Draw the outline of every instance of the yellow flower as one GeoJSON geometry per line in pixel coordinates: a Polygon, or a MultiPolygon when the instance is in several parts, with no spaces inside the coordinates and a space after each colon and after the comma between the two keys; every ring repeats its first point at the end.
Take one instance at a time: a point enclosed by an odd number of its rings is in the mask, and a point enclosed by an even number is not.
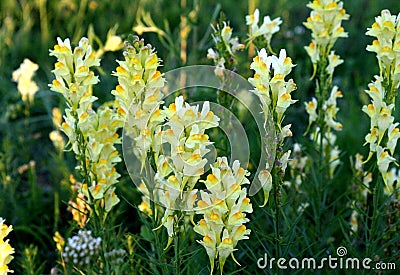
{"type": "Polygon", "coordinates": [[[21,65],[20,65],[19,69],[15,70],[12,74],[12,80],[18,83],[18,90],[22,97],[22,100],[25,102],[30,101],[28,102],[33,103],[35,93],[39,90],[39,88],[36,83],[32,79],[34,73],[38,70],[39,66],[28,59],[26,57],[21,65]]]}
{"type": "MultiPolygon", "coordinates": [[[[58,58],[53,71],[56,78],[50,86],[51,90],[61,93],[65,98],[69,106],[66,110],[65,119],[60,128],[69,138],[74,153],[78,156],[85,155],[86,157],[84,161],[78,158],[81,162],[77,169],[85,171],[88,182],[82,186],[81,191],[88,203],[92,203],[92,199],[103,202],[97,206],[104,207],[107,213],[119,201],[112,186],[117,182],[119,176],[114,167],[117,162],[121,161],[114,144],[121,143],[117,131],[124,124],[117,112],[107,107],[99,108],[97,112],[92,109],[92,103],[98,99],[90,94],[90,86],[96,84],[99,80],[90,68],[100,65],[100,61],[95,55],[87,38],[81,38],[78,45],[72,50],[69,39],[62,40],[58,37],[54,50],[50,50],[50,55],[58,58]]],[[[52,134],[53,139],[58,137],[52,134]]]]}
{"type": "Polygon", "coordinates": [[[104,47],[104,51],[117,51],[123,48],[123,42],[120,36],[115,35],[111,35],[107,37],[106,43],[104,47]]]}
{"type": "Polygon", "coordinates": [[[342,92],[338,91],[338,87],[334,86],[331,91],[330,97],[324,103],[322,108],[324,112],[324,119],[327,125],[328,126],[333,129],[337,131],[342,130],[343,127],[341,123],[335,121],[336,115],[339,110],[337,106],[337,104],[336,99],[339,98],[343,97],[342,92]]]}
{"type": "Polygon", "coordinates": [[[220,269],[223,270],[224,265],[227,258],[232,254],[235,249],[234,248],[232,239],[229,236],[228,230],[225,229],[223,233],[222,241],[220,243],[217,248],[219,261],[220,269]]]}
{"type": "Polygon", "coordinates": [[[400,130],[396,127],[399,125],[398,121],[397,123],[391,124],[388,129],[388,139],[387,146],[390,151],[393,156],[394,154],[394,152],[397,145],[397,141],[400,137],[400,130]]]}
{"type": "Polygon", "coordinates": [[[14,257],[11,255],[15,253],[14,247],[13,249],[9,243],[9,239],[5,240],[4,239],[12,230],[12,225],[8,226],[4,223],[5,221],[4,219],[0,217],[0,273],[1,275],[5,275],[9,272],[13,273],[13,271],[8,268],[8,265],[14,257]]]}
{"type": "Polygon", "coordinates": [[[309,124],[310,126],[312,122],[316,121],[316,120],[318,117],[317,112],[317,108],[318,104],[316,99],[315,98],[311,98],[313,99],[307,103],[306,101],[305,103],[305,107],[307,114],[308,112],[309,118],[309,124]]]}
{"type": "Polygon", "coordinates": [[[344,62],[339,56],[334,54],[334,50],[333,52],[332,50],[329,56],[329,63],[327,67],[326,66],[326,70],[330,75],[334,75],[333,74],[335,67],[336,67],[344,62]]]}
{"type": "Polygon", "coordinates": [[[256,87],[254,91],[260,96],[265,112],[272,110],[275,114],[278,125],[281,132],[281,124],[283,116],[288,107],[297,101],[291,99],[291,92],[296,89],[296,85],[292,79],[285,81],[284,77],[288,75],[294,66],[290,58],[286,56],[286,52],[283,48],[280,52],[279,57],[272,55],[269,57],[265,49],[261,49],[249,67],[255,71],[254,77],[247,80],[256,87]]]}
{"type": "Polygon", "coordinates": [[[197,203],[196,213],[204,216],[194,227],[194,231],[203,236],[203,241],[197,241],[204,246],[210,259],[211,270],[214,270],[214,259],[218,258],[221,272],[228,256],[232,254],[239,240],[247,239],[250,232],[243,224],[249,221],[246,217],[246,213],[251,213],[253,210],[250,200],[247,196],[247,189],[240,186],[250,183],[246,177],[250,174],[247,171],[240,167],[240,163],[236,160],[230,169],[226,157],[218,157],[216,162],[212,167],[212,173],[207,176],[207,180],[204,181],[208,192],[200,191],[201,199],[197,203]]]}
{"type": "Polygon", "coordinates": [[[347,37],[347,34],[341,26],[341,22],[348,19],[349,16],[343,8],[343,3],[336,0],[328,0],[326,1],[312,1],[306,6],[312,9],[310,16],[304,24],[306,27],[312,31],[313,45],[311,45],[306,49],[311,58],[313,63],[316,63],[317,59],[314,50],[321,46],[326,52],[330,49],[339,37],[347,37]]]}
{"type": "Polygon", "coordinates": [[[316,45],[316,43],[312,42],[309,45],[304,47],[307,53],[310,57],[313,64],[315,64],[319,61],[320,57],[319,49],[316,45]]]}
{"type": "Polygon", "coordinates": [[[228,24],[227,26],[226,22],[223,22],[224,26],[221,31],[221,34],[222,38],[225,43],[229,43],[230,40],[232,35],[232,29],[228,24]]]}
{"type": "Polygon", "coordinates": [[[394,157],[390,156],[389,152],[385,150],[386,149],[380,146],[377,146],[377,152],[376,150],[377,156],[377,162],[379,170],[382,174],[386,174],[390,163],[396,161],[396,160],[394,157]]]}
{"type": "Polygon", "coordinates": [[[390,11],[386,9],[381,11],[381,16],[376,17],[374,22],[371,28],[368,28],[366,35],[377,37],[380,40],[384,40],[388,41],[393,39],[396,33],[396,28],[395,30],[396,23],[398,19],[397,19],[396,15],[391,15],[390,11]]]}
{"type": "Polygon", "coordinates": [[[399,54],[400,48],[400,28],[398,27],[400,24],[400,16],[391,15],[390,10],[382,10],[381,15],[375,18],[375,21],[365,34],[377,38],[371,43],[373,44],[367,46],[367,51],[375,52],[379,63],[380,71],[380,75],[383,76],[383,82],[388,83],[390,82],[393,87],[387,91],[387,94],[385,99],[387,103],[394,103],[396,96],[395,92],[398,88],[400,84],[400,58],[399,54]]]}

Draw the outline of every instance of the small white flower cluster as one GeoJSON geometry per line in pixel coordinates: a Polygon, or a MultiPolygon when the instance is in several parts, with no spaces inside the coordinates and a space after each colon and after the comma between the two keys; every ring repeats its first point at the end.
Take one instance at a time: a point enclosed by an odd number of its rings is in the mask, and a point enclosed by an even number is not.
{"type": "Polygon", "coordinates": [[[105,256],[106,260],[112,264],[113,265],[119,265],[124,263],[124,259],[126,255],[126,251],[123,249],[115,249],[109,252],[106,252],[104,256],[105,256]]]}
{"type": "Polygon", "coordinates": [[[66,244],[62,255],[66,264],[69,264],[80,267],[88,266],[93,264],[97,261],[101,248],[101,241],[102,241],[100,237],[95,238],[90,230],[79,230],[78,234],[68,239],[66,244]]]}
{"type": "Polygon", "coordinates": [[[272,21],[269,16],[264,16],[262,25],[258,27],[260,13],[258,9],[256,9],[253,14],[248,15],[245,17],[246,21],[246,25],[250,25],[250,35],[249,39],[252,41],[259,37],[263,37],[266,41],[268,49],[271,49],[270,44],[272,37],[273,34],[277,33],[280,29],[279,25],[283,22],[280,18],[281,17],[276,18],[272,21]]]}
{"type": "Polygon", "coordinates": [[[30,60],[25,58],[23,62],[17,70],[12,73],[12,80],[18,83],[18,90],[22,97],[22,100],[25,102],[33,103],[35,93],[40,89],[37,85],[32,79],[34,73],[38,70],[39,66],[30,60]]]}
{"type": "MultiPolygon", "coordinates": [[[[210,48],[208,49],[207,58],[213,60],[216,66],[215,73],[219,77],[223,77],[223,69],[225,69],[225,65],[227,62],[232,65],[235,60],[235,55],[237,51],[243,50],[245,46],[239,42],[238,37],[232,37],[232,28],[224,20],[222,30],[220,25],[218,24],[216,28],[213,27],[214,31],[213,38],[217,49],[210,48]]],[[[228,69],[234,69],[230,66],[228,66],[228,69]]]]}

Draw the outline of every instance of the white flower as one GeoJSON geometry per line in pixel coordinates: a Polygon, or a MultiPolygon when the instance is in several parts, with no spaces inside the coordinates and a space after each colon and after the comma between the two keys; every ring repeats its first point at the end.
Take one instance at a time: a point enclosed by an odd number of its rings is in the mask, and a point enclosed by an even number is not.
{"type": "Polygon", "coordinates": [[[388,139],[387,146],[393,156],[396,147],[397,145],[397,141],[400,137],[400,133],[399,128],[396,127],[399,125],[398,121],[397,123],[391,124],[388,129],[388,139]]]}
{"type": "Polygon", "coordinates": [[[342,58],[341,60],[339,56],[334,54],[334,51],[331,51],[328,59],[329,63],[327,67],[326,66],[326,70],[330,75],[334,75],[333,74],[335,67],[336,67],[344,62],[342,58]]]}
{"type": "Polygon", "coordinates": [[[253,39],[260,36],[264,36],[266,39],[268,44],[269,44],[273,34],[279,31],[279,26],[282,22],[282,21],[279,17],[274,19],[275,20],[271,20],[269,16],[265,16],[263,19],[263,23],[260,27],[258,26],[259,18],[259,11],[257,8],[252,15],[247,15],[246,18],[246,25],[250,25],[251,31],[251,38],[253,39]]]}
{"type": "Polygon", "coordinates": [[[385,148],[381,147],[382,146],[377,146],[377,152],[376,150],[378,160],[377,161],[378,166],[379,170],[382,174],[385,174],[388,170],[389,164],[397,160],[394,157],[390,156],[389,152],[386,151],[385,148]]]}
{"type": "Polygon", "coordinates": [[[290,160],[289,158],[291,153],[291,150],[287,150],[289,151],[285,152],[279,160],[281,168],[281,170],[284,174],[285,173],[287,166],[287,165],[290,160]]]}
{"type": "Polygon", "coordinates": [[[306,113],[307,112],[309,116],[309,124],[310,124],[315,121],[318,117],[317,112],[316,112],[318,104],[316,99],[315,98],[311,98],[313,99],[307,103],[308,102],[303,103],[305,104],[306,113]]]}

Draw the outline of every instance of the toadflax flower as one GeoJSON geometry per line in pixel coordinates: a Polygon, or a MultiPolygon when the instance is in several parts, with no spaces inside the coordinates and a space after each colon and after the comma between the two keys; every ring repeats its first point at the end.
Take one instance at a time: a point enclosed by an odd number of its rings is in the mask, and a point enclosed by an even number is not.
{"type": "Polygon", "coordinates": [[[393,189],[393,182],[398,180],[390,167],[392,163],[398,164],[395,157],[397,142],[400,137],[398,125],[400,123],[395,121],[395,117],[393,113],[400,83],[400,13],[398,16],[392,15],[389,10],[382,10],[380,16],[376,17],[372,26],[365,34],[377,38],[365,49],[375,53],[378,61],[380,72],[368,86],[369,90],[364,90],[371,100],[370,104],[362,106],[362,111],[366,113],[370,120],[370,132],[365,136],[366,144],[369,144],[369,154],[364,163],[369,161],[374,155],[380,173],[385,183],[385,191],[393,189]]]}
{"type": "Polygon", "coordinates": [[[273,34],[277,33],[280,29],[279,25],[283,22],[279,17],[271,20],[269,16],[264,16],[263,23],[259,27],[259,19],[260,13],[258,9],[256,9],[253,14],[247,15],[245,19],[246,19],[246,25],[249,25],[250,29],[250,35],[249,40],[255,42],[256,46],[267,47],[270,52],[272,52],[270,44],[273,34]],[[258,46],[259,42],[255,41],[258,38],[262,38],[265,42],[258,46]]]}
{"type": "Polygon", "coordinates": [[[64,121],[61,125],[61,129],[67,136],[72,149],[80,163],[78,167],[85,177],[81,190],[87,199],[88,203],[92,203],[96,201],[102,201],[101,206],[108,212],[120,201],[115,193],[115,184],[120,175],[116,171],[115,166],[121,159],[115,147],[121,141],[116,131],[122,127],[122,122],[116,112],[108,107],[99,108],[96,113],[92,108],[92,104],[97,98],[91,95],[90,86],[99,82],[98,78],[91,69],[91,67],[100,65],[100,60],[96,58],[87,38],[82,38],[77,46],[72,50],[69,39],[62,40],[58,38],[58,43],[49,54],[58,58],[53,71],[56,78],[50,86],[51,90],[62,94],[70,107],[65,112],[64,121]]]}
{"type": "Polygon", "coordinates": [[[164,119],[158,107],[162,104],[162,94],[160,90],[166,81],[158,69],[161,61],[150,44],[145,45],[144,40],[134,36],[131,42],[125,42],[126,49],[124,52],[124,60],[117,61],[119,65],[113,74],[118,78],[118,84],[112,93],[115,97],[118,108],[118,113],[122,121],[125,121],[126,127],[125,128],[126,134],[135,140],[134,151],[141,162],[143,166],[150,148],[158,152],[156,141],[153,134],[164,119]]]}
{"type": "Polygon", "coordinates": [[[254,77],[248,79],[251,84],[255,86],[255,91],[260,97],[264,106],[263,106],[265,110],[269,110],[274,114],[274,119],[278,125],[279,129],[283,129],[281,125],[284,113],[288,107],[297,101],[291,99],[291,92],[295,90],[296,86],[292,79],[285,81],[285,77],[289,74],[294,66],[292,63],[291,58],[286,56],[286,52],[283,48],[280,52],[279,57],[272,55],[269,56],[264,48],[257,55],[249,67],[255,71],[254,77]]]}
{"type": "Polygon", "coordinates": [[[162,221],[162,225],[167,228],[169,237],[175,236],[174,227],[177,216],[173,209],[178,209],[193,210],[193,206],[197,197],[197,192],[194,188],[200,177],[205,171],[204,167],[207,162],[205,156],[210,150],[206,147],[211,144],[209,137],[205,132],[205,130],[218,126],[219,119],[210,109],[209,102],[204,103],[201,112],[198,105],[192,106],[184,102],[183,97],[179,95],[175,101],[162,111],[166,118],[164,126],[164,130],[160,132],[162,140],[170,154],[165,152],[159,156],[157,166],[157,172],[155,176],[155,181],[157,188],[156,196],[166,209],[162,221]],[[184,195],[182,191],[186,191],[184,195]]]}
{"type": "Polygon", "coordinates": [[[12,225],[8,226],[4,223],[5,221],[4,219],[0,217],[0,275],[5,275],[10,272],[10,274],[14,272],[8,268],[8,264],[11,262],[14,257],[11,255],[15,253],[14,247],[13,249],[10,244],[8,239],[4,240],[12,230],[13,230],[12,225]]]}
{"type": "Polygon", "coordinates": [[[32,79],[34,73],[38,70],[39,66],[30,60],[25,58],[23,62],[17,70],[12,73],[12,80],[18,83],[18,90],[22,97],[22,100],[25,102],[33,103],[35,94],[39,89],[36,83],[32,79]]]}
{"type": "Polygon", "coordinates": [[[304,23],[303,23],[305,27],[311,30],[312,34],[312,41],[309,45],[304,47],[307,53],[310,57],[314,68],[313,76],[315,76],[318,66],[327,66],[322,69],[326,71],[321,74],[327,73],[328,77],[328,81],[331,82],[334,70],[335,67],[343,63],[343,60],[331,50],[338,38],[343,37],[347,37],[347,34],[341,25],[343,20],[348,20],[349,16],[343,8],[343,2],[336,0],[313,0],[306,6],[312,9],[310,15],[304,23]]]}
{"type": "Polygon", "coordinates": [[[343,7],[343,2],[336,0],[312,0],[307,6],[312,10],[307,20],[303,23],[305,27],[311,30],[312,41],[305,49],[310,58],[313,65],[313,73],[312,78],[316,79],[316,97],[305,103],[305,107],[306,111],[309,116],[309,123],[306,132],[313,131],[311,135],[315,143],[323,145],[320,155],[320,161],[326,161],[329,168],[329,177],[332,177],[335,169],[340,162],[339,157],[340,152],[339,147],[330,142],[334,134],[332,130],[338,131],[342,130],[343,125],[335,119],[339,109],[337,106],[337,99],[343,96],[341,91],[339,91],[337,86],[332,86],[333,75],[336,67],[344,62],[332,49],[338,38],[343,38],[348,36],[341,25],[343,20],[348,20],[349,16],[343,7]]]}
{"type": "MultiPolygon", "coordinates": [[[[279,169],[284,175],[291,151],[284,152],[278,149],[282,147],[285,138],[293,135],[290,130],[291,124],[282,126],[284,115],[288,107],[297,101],[291,98],[291,93],[296,89],[296,85],[292,79],[284,80],[290,73],[294,66],[290,57],[287,56],[284,48],[280,51],[279,56],[272,55],[268,55],[264,47],[259,51],[257,56],[253,60],[250,67],[255,72],[253,77],[247,80],[255,87],[254,91],[259,97],[263,105],[264,114],[266,118],[272,113],[278,138],[275,149],[279,151],[277,153],[275,165],[280,167],[279,169]]],[[[258,178],[264,191],[264,207],[268,201],[269,193],[272,188],[272,176],[268,170],[270,167],[268,163],[264,170],[261,171],[258,178]]]]}
{"type": "MultiPolygon", "coordinates": [[[[164,86],[165,80],[159,69],[161,61],[150,44],[145,44],[144,40],[134,35],[130,40],[125,42],[124,60],[117,60],[119,65],[112,74],[118,78],[118,84],[112,93],[115,97],[115,101],[118,108],[117,112],[121,120],[125,122],[125,134],[133,140],[133,152],[139,160],[143,169],[150,152],[154,153],[155,164],[162,163],[162,159],[159,155],[161,148],[161,126],[165,119],[165,116],[158,107],[162,104],[163,93],[159,90],[164,86]]],[[[154,214],[150,206],[149,195],[153,196],[153,188],[147,185],[145,178],[139,188],[143,194],[141,203],[138,208],[143,212],[149,215],[154,214]]]]}
{"type": "Polygon", "coordinates": [[[279,57],[272,55],[268,55],[265,49],[261,49],[249,67],[255,71],[253,78],[249,78],[249,82],[255,86],[255,90],[254,90],[261,99],[264,109],[272,112],[275,120],[279,129],[283,129],[281,125],[284,113],[288,107],[297,101],[291,99],[291,92],[296,89],[296,85],[292,79],[286,81],[285,78],[291,71],[294,66],[290,57],[287,57],[285,49],[280,50],[279,57]]]}
{"type": "Polygon", "coordinates": [[[389,86],[385,88],[387,94],[385,100],[387,104],[395,103],[395,99],[400,83],[400,13],[398,16],[392,15],[389,10],[382,10],[381,15],[375,18],[375,21],[365,34],[376,38],[372,43],[372,45],[368,45],[366,49],[376,54],[380,70],[380,75],[389,86]]]}
{"type": "Polygon", "coordinates": [[[215,48],[209,48],[207,54],[207,58],[213,60],[216,67],[215,74],[219,77],[223,79],[224,77],[223,72],[225,68],[233,71],[237,61],[236,58],[236,53],[244,49],[244,45],[240,43],[238,37],[232,37],[232,29],[226,21],[222,21],[222,23],[217,23],[216,27],[212,26],[214,31],[213,35],[213,39],[215,44],[215,48]]]}
{"type": "Polygon", "coordinates": [[[214,271],[215,259],[218,259],[219,266],[222,274],[223,269],[226,259],[230,256],[234,258],[233,253],[236,249],[237,244],[240,240],[247,239],[251,231],[244,225],[250,220],[246,217],[246,213],[252,213],[253,209],[249,198],[247,198],[247,190],[241,186],[250,183],[246,176],[249,176],[249,172],[242,168],[237,160],[233,162],[232,169],[229,165],[226,157],[218,157],[216,163],[211,166],[212,173],[208,175],[204,182],[207,188],[206,191],[200,190],[201,198],[197,203],[196,213],[203,215],[201,220],[194,226],[194,231],[203,236],[202,240],[198,241],[206,250],[210,260],[211,269],[211,273],[214,271]]]}
{"type": "Polygon", "coordinates": [[[349,16],[343,8],[343,2],[336,0],[313,0],[306,6],[312,9],[311,13],[304,25],[304,26],[312,31],[312,45],[309,46],[309,51],[312,52],[312,48],[316,47],[318,51],[322,51],[322,54],[328,54],[336,41],[340,37],[347,37],[347,34],[341,25],[343,20],[348,20],[349,16]]]}

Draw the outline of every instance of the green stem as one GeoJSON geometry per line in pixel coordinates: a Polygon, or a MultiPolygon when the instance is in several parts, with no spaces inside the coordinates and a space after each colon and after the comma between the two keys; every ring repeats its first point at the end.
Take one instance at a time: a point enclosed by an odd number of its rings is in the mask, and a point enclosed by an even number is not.
{"type": "MultiPolygon", "coordinates": [[[[277,180],[274,185],[273,183],[274,189],[274,195],[275,215],[275,242],[276,258],[279,258],[280,256],[280,202],[279,198],[280,186],[279,180],[277,180]]],[[[275,175],[274,178],[277,178],[275,175]]]]}
{"type": "Polygon", "coordinates": [[[180,269],[180,250],[179,246],[180,242],[180,236],[179,231],[174,238],[174,258],[175,270],[175,274],[181,274],[180,269]]]}
{"type": "Polygon", "coordinates": [[[317,180],[315,188],[317,196],[315,201],[316,209],[316,218],[315,222],[316,232],[317,239],[321,234],[321,208],[322,196],[323,190],[322,185],[329,177],[329,169],[327,169],[327,164],[329,160],[325,159],[329,156],[329,144],[327,144],[328,148],[324,148],[324,142],[326,129],[325,116],[325,111],[323,110],[323,106],[329,94],[328,90],[331,85],[330,79],[330,75],[326,71],[329,62],[328,57],[328,49],[324,50],[320,61],[317,66],[316,89],[316,95],[318,103],[318,116],[317,125],[319,128],[319,134],[314,141],[315,142],[319,139],[318,159],[317,176],[317,180]]]}
{"type": "MultiPolygon", "coordinates": [[[[281,231],[280,227],[281,197],[281,188],[283,181],[283,174],[281,171],[281,166],[276,164],[282,157],[283,153],[281,149],[283,145],[283,141],[281,141],[277,144],[277,148],[276,150],[277,154],[275,159],[276,159],[273,170],[273,187],[274,191],[273,194],[275,213],[274,212],[275,226],[275,242],[276,258],[281,257],[281,238],[280,231],[281,231]]],[[[278,132],[278,127],[277,130],[278,132]]]]}

